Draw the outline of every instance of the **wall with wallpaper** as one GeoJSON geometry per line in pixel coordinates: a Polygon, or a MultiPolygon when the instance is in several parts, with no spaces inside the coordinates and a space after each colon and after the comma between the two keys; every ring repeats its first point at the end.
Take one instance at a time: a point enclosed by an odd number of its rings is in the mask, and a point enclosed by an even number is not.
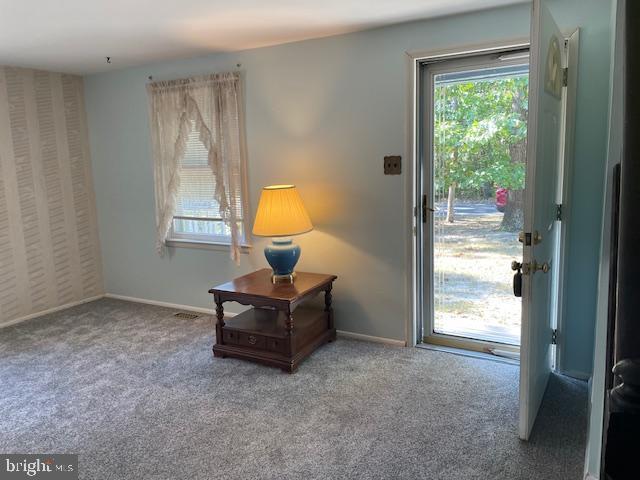
{"type": "Polygon", "coordinates": [[[99,295],[103,292],[101,257],[97,232],[95,206],[84,105],[83,81],[81,77],[34,70],[0,67],[0,325],[99,295]]]}

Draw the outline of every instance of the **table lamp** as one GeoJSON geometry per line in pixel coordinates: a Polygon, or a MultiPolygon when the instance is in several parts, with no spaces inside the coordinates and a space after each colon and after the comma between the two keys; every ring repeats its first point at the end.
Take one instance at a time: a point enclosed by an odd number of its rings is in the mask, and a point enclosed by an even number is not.
{"type": "Polygon", "coordinates": [[[301,248],[292,242],[291,236],[308,232],[312,230],[313,226],[305,209],[299,193],[294,185],[273,185],[264,187],[261,194],[253,227],[253,234],[258,236],[273,237],[272,244],[266,246],[264,252],[267,260],[273,271],[271,279],[273,283],[293,283],[295,278],[294,268],[300,256],[301,248]]]}

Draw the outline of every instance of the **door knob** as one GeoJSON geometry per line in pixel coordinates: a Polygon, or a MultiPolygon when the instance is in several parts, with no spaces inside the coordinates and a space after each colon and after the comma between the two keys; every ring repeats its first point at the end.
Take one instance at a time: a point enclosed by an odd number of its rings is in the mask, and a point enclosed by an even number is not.
{"type": "Polygon", "coordinates": [[[541,264],[538,264],[535,259],[532,263],[531,267],[531,271],[534,273],[537,271],[541,271],[544,273],[548,273],[550,269],[550,266],[548,262],[545,262],[541,264]]]}
{"type": "Polygon", "coordinates": [[[513,292],[515,297],[522,297],[522,271],[521,273],[522,264],[514,260],[511,265],[512,270],[516,272],[513,278],[513,292]]]}
{"type": "Polygon", "coordinates": [[[527,275],[530,273],[530,264],[528,263],[521,263],[514,260],[511,264],[511,269],[514,271],[518,272],[522,271],[522,274],[527,275]]]}
{"type": "Polygon", "coordinates": [[[518,272],[521,270],[523,275],[533,274],[538,271],[542,271],[544,273],[548,273],[550,270],[550,266],[548,262],[540,264],[534,259],[531,263],[521,263],[514,260],[511,264],[511,269],[518,272]]]}
{"type": "Polygon", "coordinates": [[[511,269],[516,272],[513,278],[513,292],[515,297],[522,297],[522,283],[523,285],[522,276],[524,275],[533,274],[537,271],[541,271],[544,273],[548,273],[551,267],[547,261],[539,265],[535,259],[530,263],[522,262],[522,263],[515,260],[511,262],[511,269]]]}

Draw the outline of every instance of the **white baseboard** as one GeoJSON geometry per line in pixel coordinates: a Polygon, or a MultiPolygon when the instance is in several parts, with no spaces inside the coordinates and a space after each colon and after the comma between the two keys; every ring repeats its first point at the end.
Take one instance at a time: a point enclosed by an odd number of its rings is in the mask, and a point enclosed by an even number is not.
{"type": "Polygon", "coordinates": [[[339,330],[337,330],[337,335],[344,338],[354,339],[364,341],[389,345],[405,347],[406,343],[405,341],[387,338],[373,336],[351,332],[339,330]]]}
{"type": "MultiPolygon", "coordinates": [[[[179,310],[183,310],[215,315],[215,310],[210,308],[205,308],[159,301],[127,296],[116,294],[106,293],[103,297],[133,302],[157,306],[179,310]]],[[[229,312],[224,312],[228,316],[236,315],[229,312]]]]}
{"type": "Polygon", "coordinates": [[[0,329],[42,316],[60,311],[66,309],[79,305],[97,300],[102,298],[106,295],[101,294],[99,295],[90,297],[77,301],[72,302],[45,310],[14,319],[6,322],[0,323],[0,329]]]}
{"type": "MultiPolygon", "coordinates": [[[[183,310],[215,315],[215,310],[213,309],[153,300],[110,293],[100,295],[91,297],[75,302],[70,303],[32,314],[12,320],[0,324],[0,328],[12,325],[41,316],[52,313],[103,298],[108,298],[163,307],[178,310],[183,310]]],[[[373,336],[346,331],[338,330],[337,333],[339,337],[396,346],[406,346],[406,341],[373,336]]],[[[235,312],[225,311],[225,316],[230,317],[237,315],[235,312]]]]}
{"type": "MultiPolygon", "coordinates": [[[[114,294],[108,293],[104,297],[115,299],[158,306],[179,310],[183,310],[215,315],[215,310],[204,308],[172,303],[114,294]]],[[[399,340],[380,337],[371,336],[357,333],[338,330],[337,333],[339,337],[354,339],[376,343],[398,346],[406,346],[406,342],[399,340]]],[[[225,310],[225,316],[230,317],[237,315],[237,313],[225,310]]]]}

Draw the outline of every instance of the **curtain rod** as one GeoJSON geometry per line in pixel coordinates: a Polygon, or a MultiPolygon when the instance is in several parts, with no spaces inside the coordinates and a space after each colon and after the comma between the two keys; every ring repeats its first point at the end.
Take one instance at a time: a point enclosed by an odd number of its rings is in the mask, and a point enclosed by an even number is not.
{"type": "MultiPolygon", "coordinates": [[[[153,81],[153,75],[148,75],[148,78],[147,76],[148,81],[153,81]]],[[[237,63],[236,65],[236,69],[237,67],[238,69],[242,67],[242,65],[241,63],[237,63]]],[[[222,73],[224,73],[223,71],[222,73]]]]}

